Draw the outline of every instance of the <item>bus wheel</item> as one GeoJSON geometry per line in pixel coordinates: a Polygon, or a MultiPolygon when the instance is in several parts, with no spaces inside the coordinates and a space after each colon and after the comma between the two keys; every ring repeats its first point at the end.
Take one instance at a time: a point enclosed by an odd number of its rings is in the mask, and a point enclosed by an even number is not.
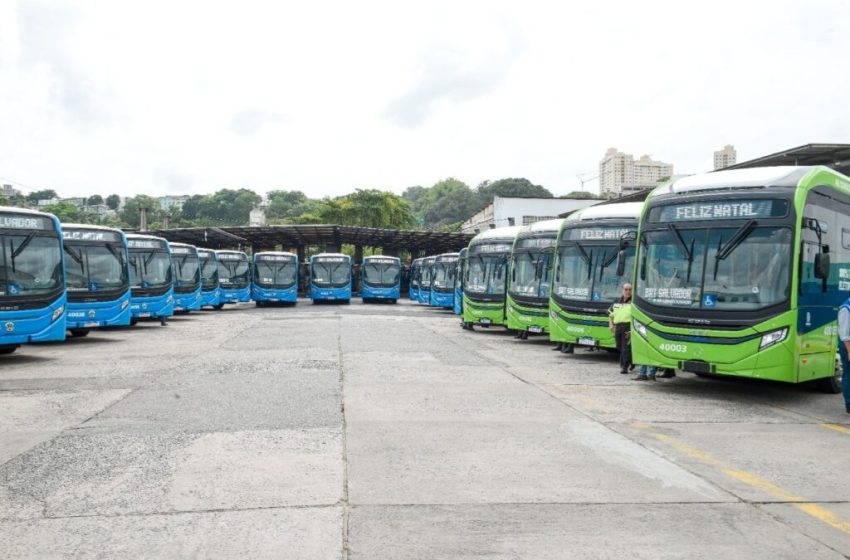
{"type": "Polygon", "coordinates": [[[221,310],[224,306],[223,302],[213,306],[213,308],[217,310],[221,310]]]}
{"type": "Polygon", "coordinates": [[[137,324],[138,322],[138,318],[134,317],[130,319],[130,325],[132,326],[137,324]]]}
{"type": "Polygon", "coordinates": [[[79,337],[84,337],[88,335],[90,331],[89,329],[83,328],[79,328],[75,329],[70,329],[71,334],[76,338],[79,337]]]}
{"type": "Polygon", "coordinates": [[[12,345],[8,346],[0,346],[0,355],[10,354],[15,352],[17,350],[18,346],[12,345]]]}
{"type": "Polygon", "coordinates": [[[255,306],[258,307],[263,307],[263,303],[265,303],[260,301],[255,301],[255,306]]]}
{"type": "Polygon", "coordinates": [[[395,304],[397,303],[397,299],[391,299],[390,302],[391,304],[395,304]]]}
{"type": "Polygon", "coordinates": [[[842,392],[842,373],[840,363],[836,363],[834,375],[830,377],[818,379],[815,383],[818,389],[823,392],[830,394],[837,394],[842,392]]]}

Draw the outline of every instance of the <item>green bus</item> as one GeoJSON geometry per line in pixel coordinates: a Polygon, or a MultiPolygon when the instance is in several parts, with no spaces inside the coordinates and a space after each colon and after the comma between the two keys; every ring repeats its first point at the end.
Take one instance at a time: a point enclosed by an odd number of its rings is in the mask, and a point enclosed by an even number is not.
{"type": "Polygon", "coordinates": [[[701,375],[723,375],[799,383],[813,381],[828,392],[840,392],[840,373],[836,367],[837,309],[850,291],[850,179],[824,166],[772,167],[722,171],[683,178],[653,191],[646,201],[641,222],[636,263],[632,332],[634,363],[681,369],[701,375]]]}
{"type": "Polygon", "coordinates": [[[518,338],[527,339],[529,333],[549,333],[549,294],[551,285],[554,256],[554,249],[563,219],[555,219],[537,222],[522,228],[515,238],[511,254],[506,306],[507,328],[516,331],[518,338]]]}
{"type": "Polygon", "coordinates": [[[633,268],[634,244],[643,203],[632,202],[595,205],[576,211],[564,220],[558,238],[553,283],[549,302],[550,324],[550,340],[567,345],[603,348],[611,350],[616,349],[614,334],[608,329],[608,310],[622,295],[622,284],[630,282],[633,268]]]}
{"type": "Polygon", "coordinates": [[[470,242],[468,249],[463,290],[462,328],[472,330],[475,324],[487,327],[494,325],[505,325],[505,298],[508,263],[514,240],[522,225],[490,229],[475,236],[470,242]]]}

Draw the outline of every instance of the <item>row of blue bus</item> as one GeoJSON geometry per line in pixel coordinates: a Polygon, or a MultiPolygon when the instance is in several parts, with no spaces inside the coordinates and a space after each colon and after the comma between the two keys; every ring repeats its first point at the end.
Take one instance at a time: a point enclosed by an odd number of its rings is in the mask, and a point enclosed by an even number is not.
{"type": "MultiPolygon", "coordinates": [[[[122,230],[87,224],[61,224],[55,216],[26,209],[0,207],[0,354],[13,353],[21,344],[64,340],[68,332],[75,336],[85,336],[94,328],[132,325],[142,318],[158,319],[163,325],[172,314],[209,308],[220,309],[227,303],[255,301],[258,306],[271,302],[296,303],[298,294],[299,264],[297,255],[286,252],[257,252],[251,259],[242,251],[205,249],[148,235],[126,234],[122,230]]],[[[315,301],[328,300],[348,302],[351,298],[353,273],[351,257],[341,254],[326,254],[312,256],[309,265],[310,284],[308,296],[315,301]]],[[[361,295],[365,301],[384,299],[396,302],[400,293],[401,262],[396,257],[365,257],[361,266],[361,295]]]]}
{"type": "Polygon", "coordinates": [[[459,267],[465,249],[458,253],[448,253],[416,259],[411,262],[409,275],[410,275],[408,295],[411,300],[432,307],[448,309],[454,309],[461,301],[461,285],[458,281],[459,267]]]}

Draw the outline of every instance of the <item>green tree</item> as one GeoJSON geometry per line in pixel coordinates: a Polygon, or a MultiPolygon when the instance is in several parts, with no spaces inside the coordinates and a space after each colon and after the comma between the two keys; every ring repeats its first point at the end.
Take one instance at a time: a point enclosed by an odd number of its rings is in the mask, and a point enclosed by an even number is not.
{"type": "Polygon", "coordinates": [[[120,206],[121,198],[118,194],[112,194],[107,196],[105,200],[105,204],[114,211],[117,211],[118,207],[120,206]]]}
{"type": "Polygon", "coordinates": [[[41,208],[42,211],[56,215],[60,222],[69,223],[77,223],[84,222],[85,216],[83,212],[74,204],[70,202],[58,202],[60,203],[46,205],[41,208]]]}
{"type": "Polygon", "coordinates": [[[5,196],[4,195],[0,195],[0,205],[4,206],[8,206],[11,205],[11,201],[5,196]]]}
{"type": "Polygon", "coordinates": [[[437,183],[430,188],[425,196],[424,215],[424,224],[431,229],[440,229],[448,225],[462,222],[471,216],[477,209],[477,198],[475,193],[468,185],[454,178],[448,178],[437,183]]]}
{"type": "Polygon", "coordinates": [[[583,191],[573,191],[559,198],[580,199],[602,199],[603,197],[597,195],[591,192],[583,191]]]}
{"type": "Polygon", "coordinates": [[[311,214],[315,212],[318,206],[318,201],[309,199],[302,191],[281,191],[272,191],[268,193],[269,205],[266,209],[266,217],[270,223],[292,223],[298,221],[299,217],[306,214],[311,214]]]}
{"type": "Polygon", "coordinates": [[[104,200],[102,196],[100,195],[93,195],[89,197],[88,198],[86,202],[87,205],[97,205],[104,204],[104,200]]]}
{"type": "Polygon", "coordinates": [[[492,202],[495,196],[504,197],[526,197],[553,198],[552,192],[541,186],[532,184],[528,179],[522,178],[506,178],[492,182],[486,181],[482,183],[476,188],[476,192],[478,199],[478,209],[484,208],[492,202]]]}
{"type": "Polygon", "coordinates": [[[297,221],[301,223],[319,223],[334,224],[393,229],[402,229],[414,227],[415,220],[409,203],[400,196],[393,193],[372,189],[358,189],[353,193],[332,199],[326,198],[316,202],[315,208],[311,211],[300,216],[297,221]]]}
{"type": "Polygon", "coordinates": [[[207,195],[193,195],[186,201],[185,201],[182,207],[181,213],[184,220],[196,220],[198,217],[200,202],[207,195]]]}
{"type": "Polygon", "coordinates": [[[55,190],[49,189],[45,189],[43,190],[35,191],[30,193],[26,195],[26,200],[29,204],[34,205],[40,200],[47,200],[57,198],[58,196],[55,190]]]}
{"type": "Polygon", "coordinates": [[[147,209],[147,217],[149,226],[155,221],[156,215],[159,211],[160,207],[158,200],[148,195],[137,195],[137,196],[127,199],[120,215],[122,221],[130,227],[137,228],[140,226],[140,211],[143,207],[147,209]]]}

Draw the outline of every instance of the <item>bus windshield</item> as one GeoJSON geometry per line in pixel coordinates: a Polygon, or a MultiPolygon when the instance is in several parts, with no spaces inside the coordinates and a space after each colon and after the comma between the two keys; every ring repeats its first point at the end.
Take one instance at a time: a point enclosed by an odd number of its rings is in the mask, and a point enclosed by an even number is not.
{"type": "Polygon", "coordinates": [[[175,268],[175,288],[196,288],[200,283],[200,266],[198,257],[195,254],[183,254],[173,255],[173,259],[175,268]]]}
{"type": "Polygon", "coordinates": [[[130,283],[132,288],[159,288],[170,285],[172,281],[172,271],[170,255],[166,251],[159,249],[133,249],[130,254],[130,283]]]}
{"type": "Polygon", "coordinates": [[[617,276],[617,260],[620,247],[619,243],[603,244],[584,243],[576,241],[568,243],[559,249],[558,267],[555,272],[553,294],[559,298],[573,301],[609,303],[616,301],[620,297],[622,284],[630,278],[633,268],[634,248],[630,246],[625,248],[625,273],[623,277],[617,276]]]}
{"type": "Polygon", "coordinates": [[[350,281],[350,267],[349,262],[345,259],[339,258],[339,260],[329,261],[324,260],[314,261],[311,266],[313,282],[319,286],[340,287],[346,286],[350,281]]]}
{"type": "Polygon", "coordinates": [[[52,293],[62,286],[62,266],[59,237],[40,235],[31,232],[22,234],[5,233],[0,236],[0,298],[30,297],[52,293]]]}
{"type": "Polygon", "coordinates": [[[367,261],[363,267],[363,282],[371,286],[392,287],[398,285],[401,269],[399,263],[383,263],[371,261],[367,261]]]}
{"type": "Polygon", "coordinates": [[[467,279],[465,285],[465,291],[474,294],[480,294],[497,295],[505,293],[507,261],[505,254],[486,253],[468,256],[467,273],[467,279]]]}
{"type": "Polygon", "coordinates": [[[200,253],[200,272],[202,280],[202,289],[206,291],[214,289],[218,283],[218,266],[214,254],[208,253],[200,253]]]}
{"type": "Polygon", "coordinates": [[[433,263],[426,263],[422,265],[420,272],[419,285],[423,290],[427,291],[431,289],[431,281],[432,277],[433,263]]]}
{"type": "Polygon", "coordinates": [[[447,291],[453,288],[454,277],[456,261],[452,260],[453,261],[447,261],[435,262],[432,271],[432,282],[434,290],[442,290],[447,291]]]}
{"type": "Polygon", "coordinates": [[[412,267],[410,275],[410,283],[411,287],[418,288],[420,281],[419,275],[420,277],[420,268],[418,264],[412,267]]]}
{"type": "Polygon", "coordinates": [[[297,267],[294,259],[284,261],[274,260],[258,259],[255,264],[255,282],[261,286],[285,288],[296,284],[297,271],[297,267]]]}
{"type": "Polygon", "coordinates": [[[246,257],[234,258],[220,257],[218,264],[219,280],[222,287],[233,289],[234,288],[243,288],[249,285],[249,264],[246,257]]]}
{"type": "Polygon", "coordinates": [[[107,244],[98,245],[76,244],[66,240],[64,244],[66,271],[66,283],[68,291],[91,292],[106,290],[126,289],[129,285],[129,279],[126,272],[124,249],[121,245],[107,244]]]}
{"type": "Polygon", "coordinates": [[[510,291],[512,295],[544,299],[548,299],[549,295],[552,276],[553,256],[552,251],[529,251],[517,253],[514,258],[512,280],[510,291]]]}
{"type": "Polygon", "coordinates": [[[645,232],[641,240],[637,294],[639,298],[654,305],[693,309],[738,310],[754,310],[782,303],[790,297],[790,272],[792,248],[792,231],[786,227],[757,227],[754,222],[742,223],[736,225],[724,224],[718,227],[687,229],[671,224],[665,229],[645,232]]]}

